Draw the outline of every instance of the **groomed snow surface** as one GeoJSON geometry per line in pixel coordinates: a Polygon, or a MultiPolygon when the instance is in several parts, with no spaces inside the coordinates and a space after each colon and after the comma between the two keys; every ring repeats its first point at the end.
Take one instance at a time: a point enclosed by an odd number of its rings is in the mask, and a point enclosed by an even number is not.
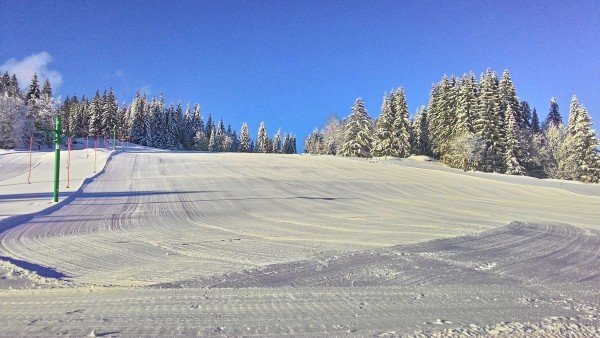
{"type": "Polygon", "coordinates": [[[600,186],[460,171],[421,159],[382,159],[375,161],[325,156],[170,152],[132,146],[125,151],[97,153],[97,174],[93,173],[93,158],[78,150],[72,153],[71,185],[58,205],[51,205],[52,154],[35,152],[31,184],[27,184],[29,153],[0,152],[0,284],[0,336],[84,336],[92,333],[97,336],[316,335],[491,335],[600,336],[600,186]]]}

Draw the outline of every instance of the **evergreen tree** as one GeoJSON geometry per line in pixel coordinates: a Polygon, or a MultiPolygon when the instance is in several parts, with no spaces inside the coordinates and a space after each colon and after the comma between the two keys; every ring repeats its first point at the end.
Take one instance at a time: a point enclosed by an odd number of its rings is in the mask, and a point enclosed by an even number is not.
{"type": "Polygon", "coordinates": [[[410,126],[408,108],[404,90],[401,86],[392,93],[392,108],[394,111],[395,119],[393,123],[393,128],[395,132],[395,136],[394,140],[398,143],[392,146],[396,151],[394,156],[401,157],[406,157],[410,156],[411,145],[410,144],[410,126]]]}
{"type": "Polygon", "coordinates": [[[557,128],[561,123],[562,125],[562,118],[559,112],[559,107],[556,98],[552,97],[550,103],[549,113],[545,121],[544,120],[543,128],[546,129],[551,125],[553,125],[557,128]]]}
{"type": "MultiPolygon", "coordinates": [[[[517,125],[521,128],[525,128],[525,120],[521,113],[520,104],[519,100],[517,96],[516,91],[508,70],[505,69],[500,80],[498,88],[499,93],[500,105],[500,118],[507,122],[506,115],[508,111],[509,107],[514,115],[517,125]]],[[[503,126],[507,127],[506,125],[503,126]]]]}
{"type": "Polygon", "coordinates": [[[506,145],[504,157],[506,172],[506,174],[515,175],[525,175],[526,173],[525,169],[522,164],[525,161],[523,157],[524,156],[519,134],[520,130],[516,115],[518,114],[513,109],[511,105],[507,105],[505,114],[507,130],[506,131],[506,145]]]}
{"type": "Polygon", "coordinates": [[[427,127],[427,112],[424,106],[419,108],[413,120],[412,127],[412,142],[411,140],[412,148],[412,153],[419,155],[430,155],[431,153],[429,143],[429,139],[427,127]]]}
{"type": "Polygon", "coordinates": [[[343,156],[370,157],[373,140],[371,133],[372,126],[370,117],[368,115],[361,98],[357,98],[350,114],[344,127],[344,142],[342,145],[340,153],[343,156]]]}
{"type": "Polygon", "coordinates": [[[478,91],[474,73],[470,73],[469,75],[464,75],[459,86],[456,113],[456,128],[454,134],[461,135],[468,133],[474,133],[474,122],[478,116],[477,110],[478,108],[478,91]]]}
{"type": "Polygon", "coordinates": [[[0,95],[2,95],[9,92],[10,87],[11,83],[10,80],[10,76],[8,72],[5,72],[0,79],[0,95]]]}
{"type": "Polygon", "coordinates": [[[532,132],[537,133],[541,132],[540,131],[540,127],[539,118],[536,109],[534,108],[532,113],[531,126],[532,132]]]}
{"type": "Polygon", "coordinates": [[[8,149],[25,147],[28,141],[29,135],[34,131],[26,130],[25,119],[28,108],[20,97],[9,95],[8,91],[0,94],[0,149],[8,149]]]}
{"type": "Polygon", "coordinates": [[[241,127],[239,139],[239,144],[238,151],[241,152],[251,152],[252,150],[251,143],[251,139],[249,133],[247,124],[244,122],[241,127]]]}
{"type": "Polygon", "coordinates": [[[484,171],[489,171],[504,172],[504,162],[502,158],[503,150],[503,146],[501,138],[503,124],[500,120],[500,101],[498,93],[498,81],[494,72],[489,69],[481,78],[480,83],[479,115],[475,128],[477,134],[481,139],[484,144],[484,153],[483,158],[480,163],[480,169],[484,171]]]}
{"type": "Polygon", "coordinates": [[[269,140],[267,132],[265,128],[265,126],[264,122],[265,121],[261,122],[258,130],[256,144],[256,152],[262,153],[266,153],[270,152],[269,145],[269,140]]]}
{"type": "Polygon", "coordinates": [[[17,78],[15,74],[13,74],[11,78],[10,84],[8,92],[9,96],[15,97],[20,96],[19,90],[19,86],[17,78]]]}
{"type": "Polygon", "coordinates": [[[397,156],[399,152],[399,146],[398,133],[397,133],[394,125],[397,119],[396,110],[392,106],[392,96],[387,94],[386,94],[383,99],[380,116],[377,119],[375,125],[374,141],[373,146],[373,156],[397,156]]]}
{"type": "Polygon", "coordinates": [[[281,133],[281,129],[278,129],[278,130],[273,139],[273,145],[272,152],[275,153],[282,153],[282,144],[281,133]]]}
{"type": "Polygon", "coordinates": [[[88,108],[89,123],[88,130],[90,137],[97,137],[101,136],[102,130],[102,100],[98,90],[95,95],[95,96],[92,100],[88,108]]]}
{"type": "Polygon", "coordinates": [[[215,125],[212,117],[210,113],[209,115],[206,124],[206,128],[205,126],[204,130],[207,135],[211,135],[212,132],[215,127],[215,125]]]}
{"type": "Polygon", "coordinates": [[[128,124],[129,136],[129,140],[134,143],[142,145],[147,145],[146,140],[147,128],[149,124],[146,105],[146,98],[141,96],[139,91],[129,107],[129,119],[128,124]]]}
{"type": "MultiPolygon", "coordinates": [[[[210,134],[208,146],[208,151],[212,152],[216,152],[220,151],[220,140],[217,135],[217,130],[216,128],[212,128],[212,130],[210,134]]],[[[210,120],[210,115],[209,118],[210,120]]]]}
{"type": "Polygon", "coordinates": [[[532,128],[532,112],[528,102],[526,101],[521,101],[520,106],[520,113],[524,120],[525,126],[528,128],[532,128]]]}
{"type": "Polygon", "coordinates": [[[217,150],[215,151],[227,151],[225,143],[226,143],[226,133],[224,128],[224,124],[222,120],[223,119],[220,119],[216,128],[216,136],[217,150]]]}
{"type": "Polygon", "coordinates": [[[598,148],[600,145],[596,137],[596,133],[592,126],[590,115],[584,107],[579,102],[576,96],[573,96],[571,103],[569,118],[569,123],[567,131],[567,135],[564,144],[564,152],[567,157],[565,161],[559,165],[560,172],[561,170],[563,178],[579,180],[584,182],[597,183],[600,179],[600,157],[598,153],[598,148]]]}
{"type": "Polygon", "coordinates": [[[111,135],[114,128],[118,127],[117,119],[118,109],[117,100],[114,94],[114,92],[111,88],[102,101],[101,118],[101,135],[111,135]]]}
{"type": "Polygon", "coordinates": [[[41,96],[41,94],[39,86],[38,77],[36,73],[35,72],[32,78],[32,79],[25,97],[25,102],[26,100],[27,105],[33,105],[41,96]]]}
{"type": "Polygon", "coordinates": [[[192,123],[193,116],[191,110],[189,103],[188,103],[185,110],[184,117],[182,122],[181,131],[181,139],[182,145],[184,149],[189,150],[193,149],[194,139],[195,134],[192,123]]]}
{"type": "Polygon", "coordinates": [[[458,95],[456,95],[456,83],[454,78],[450,79],[445,75],[441,82],[432,88],[430,99],[428,106],[428,127],[432,150],[434,155],[442,157],[447,153],[449,145],[455,134],[453,128],[456,124],[456,100],[458,95]]]}
{"type": "MultiPolygon", "coordinates": [[[[342,143],[343,139],[343,124],[335,115],[329,116],[329,118],[325,126],[321,132],[323,136],[323,140],[326,154],[333,155],[337,155],[342,143]]],[[[288,135],[291,143],[292,135],[288,135]]]]}
{"type": "Polygon", "coordinates": [[[52,98],[52,96],[53,98],[51,85],[48,79],[46,79],[44,83],[41,92],[41,97],[52,98]]]}

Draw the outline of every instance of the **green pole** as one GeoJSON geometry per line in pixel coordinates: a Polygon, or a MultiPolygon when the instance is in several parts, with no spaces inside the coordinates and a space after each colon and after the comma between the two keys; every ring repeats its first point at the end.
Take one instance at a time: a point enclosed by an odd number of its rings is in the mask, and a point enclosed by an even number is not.
{"type": "Polygon", "coordinates": [[[59,184],[60,162],[60,151],[61,131],[62,133],[61,124],[61,119],[59,114],[55,119],[55,137],[54,141],[55,145],[55,152],[54,175],[54,184],[53,201],[58,203],[59,191],[59,184]]]}
{"type": "Polygon", "coordinates": [[[115,144],[116,138],[116,129],[117,128],[113,127],[113,152],[115,149],[116,142],[115,144]]]}

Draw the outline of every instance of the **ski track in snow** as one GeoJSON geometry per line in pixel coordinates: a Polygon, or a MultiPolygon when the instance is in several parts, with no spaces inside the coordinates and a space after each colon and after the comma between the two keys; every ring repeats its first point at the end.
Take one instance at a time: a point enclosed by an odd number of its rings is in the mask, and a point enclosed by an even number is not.
{"type": "Polygon", "coordinates": [[[397,165],[342,158],[292,155],[178,153],[136,148],[114,155],[102,174],[84,186],[78,196],[55,211],[33,216],[28,222],[7,228],[0,223],[0,255],[56,270],[79,286],[32,290],[0,290],[0,307],[6,309],[0,322],[2,335],[86,335],[93,329],[103,335],[202,335],[291,334],[366,335],[437,334],[451,328],[463,329],[470,323],[490,325],[472,327],[463,334],[490,334],[489,330],[534,335],[536,325],[548,320],[565,327],[577,322],[582,336],[590,336],[597,325],[589,325],[599,319],[600,243],[599,239],[600,197],[549,186],[521,184],[425,167],[397,165]]]}

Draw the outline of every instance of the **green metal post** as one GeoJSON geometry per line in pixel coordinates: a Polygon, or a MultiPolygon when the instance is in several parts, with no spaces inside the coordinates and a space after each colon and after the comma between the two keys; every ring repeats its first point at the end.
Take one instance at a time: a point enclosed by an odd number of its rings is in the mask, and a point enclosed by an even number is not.
{"type": "Polygon", "coordinates": [[[61,126],[61,119],[59,114],[55,119],[55,137],[54,141],[55,145],[55,152],[54,175],[54,184],[53,201],[58,203],[59,191],[59,184],[60,162],[60,146],[62,129],[61,126]]]}
{"type": "Polygon", "coordinates": [[[113,151],[115,150],[116,140],[116,128],[113,127],[113,151]]]}

